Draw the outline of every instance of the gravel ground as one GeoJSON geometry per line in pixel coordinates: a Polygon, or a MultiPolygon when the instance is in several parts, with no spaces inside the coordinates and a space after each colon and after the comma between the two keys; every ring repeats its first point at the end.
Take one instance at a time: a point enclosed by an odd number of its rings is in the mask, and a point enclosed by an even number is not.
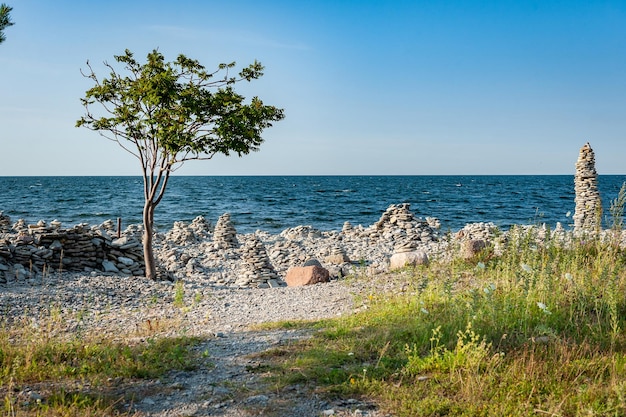
{"type": "Polygon", "coordinates": [[[120,391],[135,392],[137,400],[132,406],[139,416],[248,416],[257,415],[280,416],[382,416],[372,404],[351,398],[329,401],[317,396],[310,387],[292,386],[279,392],[265,385],[260,376],[251,370],[260,365],[254,354],[310,336],[303,330],[253,330],[252,325],[283,320],[328,318],[352,313],[364,306],[359,302],[373,291],[389,290],[395,284],[385,280],[367,281],[363,279],[350,279],[303,287],[286,287],[266,289],[241,289],[213,287],[199,277],[178,284],[150,281],[140,277],[96,276],[64,273],[37,280],[19,282],[0,288],[0,305],[5,321],[26,320],[27,325],[38,327],[54,322],[50,331],[59,335],[76,333],[105,335],[115,340],[140,341],[152,335],[168,336],[185,335],[201,336],[205,341],[197,348],[207,352],[211,366],[201,366],[194,372],[174,372],[161,380],[136,382],[129,386],[119,386],[120,391]]]}

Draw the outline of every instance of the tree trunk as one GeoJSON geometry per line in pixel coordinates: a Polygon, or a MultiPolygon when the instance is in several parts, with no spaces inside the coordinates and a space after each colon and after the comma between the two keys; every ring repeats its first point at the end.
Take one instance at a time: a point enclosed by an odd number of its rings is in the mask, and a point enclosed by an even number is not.
{"type": "Polygon", "coordinates": [[[157,279],[155,258],[154,259],[153,242],[153,228],[154,208],[154,204],[151,200],[146,200],[143,212],[143,224],[144,228],[143,239],[143,247],[145,267],[145,276],[150,279],[155,280],[157,279]]]}

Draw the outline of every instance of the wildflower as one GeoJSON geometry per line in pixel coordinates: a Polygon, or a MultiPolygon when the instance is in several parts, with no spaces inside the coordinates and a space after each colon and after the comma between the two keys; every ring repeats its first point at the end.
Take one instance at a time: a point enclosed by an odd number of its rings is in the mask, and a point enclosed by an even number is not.
{"type": "Polygon", "coordinates": [[[482,262],[478,262],[477,265],[478,268],[484,270],[485,268],[485,264],[482,262]]]}
{"type": "Polygon", "coordinates": [[[422,307],[421,310],[422,313],[425,314],[429,314],[429,312],[426,308],[422,307]]]}
{"type": "Polygon", "coordinates": [[[573,277],[571,273],[566,273],[565,275],[565,279],[569,281],[572,281],[573,277]]]}
{"type": "Polygon", "coordinates": [[[532,268],[527,264],[523,263],[522,262],[521,267],[524,271],[529,273],[532,272],[532,268]]]}
{"type": "Polygon", "coordinates": [[[537,302],[537,305],[545,314],[550,315],[551,313],[548,309],[546,305],[545,304],[541,302],[537,302]]]}

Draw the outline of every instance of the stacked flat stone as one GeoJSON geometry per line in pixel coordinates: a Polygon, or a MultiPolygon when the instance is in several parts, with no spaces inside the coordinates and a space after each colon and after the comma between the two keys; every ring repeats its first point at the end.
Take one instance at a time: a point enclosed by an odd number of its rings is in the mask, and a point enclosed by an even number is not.
{"type": "Polygon", "coordinates": [[[346,251],[343,246],[336,244],[330,248],[330,254],[326,257],[325,261],[330,264],[339,265],[350,262],[350,258],[347,255],[346,251]]]}
{"type": "MultiPolygon", "coordinates": [[[[394,205],[390,205],[382,215],[378,222],[370,227],[369,236],[374,239],[390,241],[394,246],[398,241],[413,240],[420,242],[431,242],[436,240],[436,233],[427,221],[417,219],[411,211],[409,203],[394,205]]],[[[432,218],[430,222],[434,222],[432,218]]]]}
{"type": "Polygon", "coordinates": [[[112,234],[115,233],[116,229],[116,225],[114,224],[113,220],[109,219],[106,219],[100,226],[100,228],[103,229],[112,234]]]}
{"type": "Polygon", "coordinates": [[[414,252],[417,248],[417,244],[412,240],[406,239],[408,240],[397,242],[397,243],[394,247],[394,253],[403,253],[414,252]]]}
{"type": "Polygon", "coordinates": [[[346,234],[350,233],[354,229],[351,223],[347,221],[345,222],[344,223],[342,229],[342,233],[346,234]]]}
{"type": "Polygon", "coordinates": [[[310,226],[296,226],[298,227],[290,228],[286,229],[281,232],[280,236],[292,240],[297,240],[295,241],[310,239],[316,239],[321,237],[322,233],[318,230],[310,226]]]}
{"type": "Polygon", "coordinates": [[[18,220],[12,227],[12,229],[16,232],[24,232],[24,233],[28,232],[28,226],[25,221],[24,219],[18,219],[18,220]]]}
{"type": "Polygon", "coordinates": [[[100,227],[89,228],[88,225],[81,224],[68,229],[61,229],[57,221],[49,224],[41,221],[33,225],[28,225],[22,220],[17,222],[19,233],[7,235],[0,243],[0,259],[3,282],[24,278],[32,278],[40,274],[44,276],[50,270],[83,272],[99,271],[137,275],[144,275],[143,250],[141,243],[137,239],[126,237],[115,242],[106,231],[100,227]]]}
{"type": "Polygon", "coordinates": [[[7,232],[11,231],[11,220],[9,216],[4,214],[1,210],[0,212],[0,233],[7,232]]]}
{"type": "Polygon", "coordinates": [[[305,261],[309,256],[303,244],[298,241],[287,239],[275,243],[269,252],[270,259],[276,270],[282,273],[286,272],[290,266],[300,264],[305,261]]]}
{"type": "Polygon", "coordinates": [[[181,221],[175,221],[171,230],[166,233],[166,238],[167,240],[176,244],[185,244],[194,243],[198,241],[198,239],[194,231],[183,222],[181,221]]]}
{"type": "Polygon", "coordinates": [[[198,216],[190,223],[189,227],[193,232],[199,239],[206,239],[211,234],[213,229],[211,223],[202,216],[198,216]]]}
{"type": "Polygon", "coordinates": [[[235,282],[235,286],[246,287],[250,286],[257,287],[276,287],[281,285],[280,277],[273,267],[267,254],[265,246],[256,236],[253,236],[243,245],[241,258],[243,262],[243,268],[241,274],[235,282]]]}
{"type": "Polygon", "coordinates": [[[105,240],[105,250],[107,259],[110,263],[103,261],[102,266],[106,272],[116,273],[120,273],[128,275],[141,276],[145,274],[145,266],[143,254],[143,245],[134,235],[125,235],[120,238],[111,241],[105,240]]]}
{"type": "Polygon", "coordinates": [[[599,230],[601,225],[602,209],[600,194],[598,190],[597,179],[597,173],[595,167],[595,156],[593,151],[588,142],[580,150],[578,159],[576,163],[576,171],[574,180],[575,192],[575,213],[573,217],[574,221],[574,231],[578,233],[585,232],[593,232],[599,230]]]}
{"type": "Polygon", "coordinates": [[[237,234],[236,230],[232,224],[229,213],[225,213],[218,218],[213,235],[213,240],[217,246],[221,249],[235,248],[239,246],[239,243],[237,239],[237,234]]]}

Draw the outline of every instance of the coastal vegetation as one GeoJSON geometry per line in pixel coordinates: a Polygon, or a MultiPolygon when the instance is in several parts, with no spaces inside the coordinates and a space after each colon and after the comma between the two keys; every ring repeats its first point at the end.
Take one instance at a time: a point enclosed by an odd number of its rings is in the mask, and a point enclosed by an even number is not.
{"type": "Polygon", "coordinates": [[[626,253],[613,241],[585,235],[569,245],[550,235],[540,244],[534,229],[519,230],[499,257],[489,248],[471,260],[458,260],[405,270],[394,277],[401,285],[392,293],[372,293],[363,301],[367,308],[355,315],[314,323],[282,323],[281,326],[301,326],[318,330],[311,339],[261,354],[269,363],[264,369],[277,389],[294,384],[304,384],[330,396],[367,398],[395,416],[626,416],[626,253]]]}
{"type": "Polygon", "coordinates": [[[193,348],[201,340],[190,337],[177,337],[171,338],[157,337],[158,329],[151,326],[141,329],[141,339],[135,335],[124,335],[123,342],[96,335],[77,334],[70,336],[58,334],[65,318],[56,311],[51,311],[50,316],[36,321],[25,320],[14,323],[3,323],[0,332],[0,415],[9,417],[30,416],[91,416],[134,415],[129,410],[136,398],[147,393],[133,390],[133,382],[144,379],[156,379],[173,370],[188,370],[196,368],[202,361],[201,354],[194,353],[193,348]]]}
{"type": "MultiPolygon", "coordinates": [[[[358,313],[333,319],[275,323],[264,327],[311,330],[314,336],[257,354],[256,361],[263,364],[252,371],[259,372],[274,393],[293,385],[332,398],[357,398],[395,416],[583,416],[626,416],[626,255],[613,237],[621,233],[618,221],[604,239],[589,233],[567,241],[556,235],[538,236],[538,228],[515,228],[501,253],[490,246],[470,260],[457,259],[406,269],[380,277],[354,276],[345,280],[385,280],[387,292],[373,290],[357,299],[358,313]]],[[[5,323],[0,330],[0,385],[4,401],[3,416],[56,415],[63,416],[106,415],[123,410],[133,399],[130,381],[142,378],[156,378],[171,370],[207,366],[193,349],[199,338],[165,338],[149,331],[138,343],[96,339],[80,334],[65,339],[54,335],[61,317],[52,310],[47,325],[33,326],[29,322],[5,323]],[[48,385],[50,392],[46,398],[28,397],[27,387],[48,385]]],[[[179,287],[174,287],[174,300],[182,311],[185,302],[179,287]]]]}
{"type": "Polygon", "coordinates": [[[264,67],[256,61],[235,75],[230,74],[236,63],[220,64],[215,71],[209,72],[200,63],[181,54],[172,62],[165,62],[163,54],[155,50],[148,54],[146,63],[139,63],[128,49],[123,55],[115,56],[115,60],[123,66],[123,71],[117,70],[112,64],[104,63],[110,73],[109,78],[99,78],[88,61],[88,71],[84,75],[95,84],[81,100],[86,112],[76,124],[96,131],[139,159],[144,184],[143,243],[146,278],[157,279],[157,273],[153,249],[154,211],[163,198],[171,173],[188,160],[207,160],[218,154],[228,155],[232,152],[241,156],[257,150],[263,141],[261,132],[284,117],[284,110],[264,104],[258,97],[253,97],[249,103],[245,103],[245,98],[234,90],[234,84],[261,78],[264,67]],[[101,113],[93,112],[94,105],[101,113]]]}
{"type": "Polygon", "coordinates": [[[6,36],[4,34],[4,29],[15,24],[11,20],[10,13],[12,10],[12,8],[5,4],[3,2],[0,6],[0,43],[2,43],[6,40],[6,36]]]}

